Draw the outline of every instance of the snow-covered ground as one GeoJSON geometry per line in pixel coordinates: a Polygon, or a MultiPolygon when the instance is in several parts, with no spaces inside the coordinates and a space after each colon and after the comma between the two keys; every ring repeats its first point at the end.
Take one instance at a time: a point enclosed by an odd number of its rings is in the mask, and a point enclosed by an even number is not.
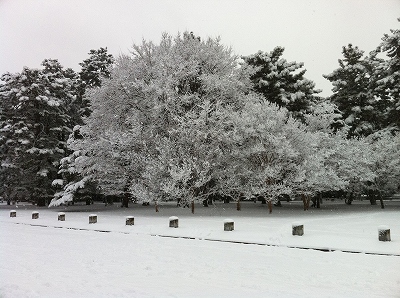
{"type": "Polygon", "coordinates": [[[197,205],[193,215],[188,208],[178,208],[169,203],[162,204],[157,214],[153,206],[130,205],[129,209],[100,204],[54,208],[50,209],[21,204],[17,206],[0,205],[0,297],[242,297],[246,294],[250,297],[400,297],[400,201],[388,201],[385,209],[381,210],[379,206],[370,206],[366,201],[347,206],[341,201],[326,201],[320,209],[314,209],[304,212],[300,202],[284,202],[282,208],[275,207],[271,215],[265,205],[243,202],[241,211],[237,211],[234,203],[227,204],[219,203],[208,208],[197,205]],[[391,242],[378,242],[378,228],[382,224],[391,229],[391,242]],[[304,236],[291,236],[292,222],[304,223],[304,236]],[[226,218],[234,219],[234,231],[229,232],[222,230],[226,218]],[[168,228],[169,216],[179,216],[179,228],[168,228]],[[125,226],[126,216],[135,216],[135,226],[125,226]],[[89,214],[98,214],[97,224],[89,224],[89,214]],[[66,213],[66,222],[57,221],[57,214],[62,211],[66,213]],[[17,211],[17,217],[9,218],[11,208],[17,211]],[[32,211],[39,211],[39,219],[32,219],[32,211]]]}

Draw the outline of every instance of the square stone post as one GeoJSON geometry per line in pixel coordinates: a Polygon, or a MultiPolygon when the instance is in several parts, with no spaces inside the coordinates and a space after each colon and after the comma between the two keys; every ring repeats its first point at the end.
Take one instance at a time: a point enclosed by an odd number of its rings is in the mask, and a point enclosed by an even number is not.
{"type": "Polygon", "coordinates": [[[303,236],[304,232],[304,225],[300,223],[294,222],[296,223],[292,223],[292,235],[303,236]]]}
{"type": "Polygon", "coordinates": [[[386,226],[383,225],[378,227],[379,241],[391,241],[390,232],[390,228],[387,226],[386,226]]]}
{"type": "Polygon", "coordinates": [[[169,227],[176,228],[178,228],[179,225],[178,221],[179,221],[178,217],[174,216],[170,216],[172,217],[169,217],[169,227]]]}
{"type": "Polygon", "coordinates": [[[89,224],[92,224],[97,223],[97,216],[96,214],[92,214],[90,215],[89,216],[89,224]]]}
{"type": "Polygon", "coordinates": [[[58,215],[58,221],[65,221],[65,213],[63,212],[59,212],[58,215]]]}
{"type": "Polygon", "coordinates": [[[134,225],[134,216],[127,216],[126,219],[126,225],[134,225]]]}
{"type": "Polygon", "coordinates": [[[234,229],[234,221],[231,219],[225,219],[224,222],[224,231],[233,231],[234,229]]]}

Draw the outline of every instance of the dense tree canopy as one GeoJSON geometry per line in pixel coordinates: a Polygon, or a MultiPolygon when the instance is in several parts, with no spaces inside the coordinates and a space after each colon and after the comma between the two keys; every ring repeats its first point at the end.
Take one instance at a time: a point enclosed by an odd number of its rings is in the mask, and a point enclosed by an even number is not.
{"type": "Polygon", "coordinates": [[[372,87],[373,83],[371,79],[373,68],[373,64],[371,60],[364,57],[364,52],[357,47],[350,44],[342,49],[343,59],[339,59],[339,66],[333,73],[323,76],[333,83],[333,94],[329,99],[337,105],[343,116],[344,121],[350,126],[349,136],[362,136],[367,135],[382,128],[382,116],[383,112],[379,101],[377,101],[372,87]]]}
{"type": "MultiPolygon", "coordinates": [[[[70,147],[81,154],[71,159],[74,169],[85,178],[96,182],[104,194],[121,194],[128,191],[137,198],[148,200],[174,199],[191,201],[196,198],[205,198],[211,194],[239,196],[241,192],[249,196],[257,193],[272,199],[282,194],[300,194],[313,195],[327,189],[334,190],[346,188],[350,179],[356,178],[363,181],[369,178],[366,169],[370,163],[353,148],[359,148],[365,143],[355,146],[356,140],[346,140],[347,126],[335,132],[332,127],[338,116],[335,106],[328,102],[314,101],[307,108],[300,121],[293,117],[293,112],[270,101],[258,92],[253,92],[251,76],[255,72],[247,63],[241,64],[239,59],[217,39],[202,40],[189,33],[174,37],[164,34],[158,45],[145,41],[140,45],[135,45],[130,55],[123,55],[118,58],[109,78],[102,81],[101,87],[90,90],[88,97],[93,111],[79,130],[80,137],[70,139],[70,147]],[[350,172],[353,166],[360,170],[350,172]]],[[[71,196],[63,195],[52,201],[54,205],[70,200],[71,196]]],[[[289,74],[293,65],[287,64],[289,74]]]]}
{"type": "Polygon", "coordinates": [[[254,72],[251,76],[251,80],[255,91],[263,95],[269,101],[277,104],[278,106],[287,108],[293,115],[294,117],[302,119],[305,113],[309,112],[313,105],[319,100],[316,94],[321,91],[315,89],[315,83],[309,80],[304,77],[306,70],[302,69],[304,65],[303,63],[289,62],[282,57],[284,51],[284,47],[277,47],[268,53],[260,51],[256,54],[244,57],[245,62],[254,67],[254,72]]]}
{"type": "Polygon", "coordinates": [[[78,74],[71,69],[62,67],[57,60],[49,59],[43,60],[42,69],[32,69],[25,67],[21,73],[12,74],[8,73],[2,75],[0,88],[1,126],[0,150],[1,158],[1,178],[2,184],[1,193],[9,198],[31,198],[35,200],[41,197],[52,196],[55,190],[52,186],[60,183],[59,162],[71,152],[67,147],[67,140],[74,126],[82,123],[82,116],[89,114],[88,103],[84,101],[83,94],[91,85],[96,84],[101,76],[107,76],[106,67],[113,60],[102,47],[99,51],[90,51],[91,57],[82,63],[83,70],[78,74]],[[106,60],[96,63],[97,58],[106,60]]]}
{"type": "Polygon", "coordinates": [[[57,60],[46,60],[42,63],[43,69],[34,69],[24,68],[22,72],[14,74],[7,73],[2,76],[4,83],[0,88],[1,106],[1,157],[2,161],[1,174],[5,186],[2,190],[8,197],[17,197],[23,195],[29,197],[52,195],[51,188],[51,183],[53,179],[57,178],[58,162],[66,153],[66,143],[72,123],[68,110],[69,106],[74,99],[73,84],[71,77],[72,70],[64,70],[57,60]]]}
{"type": "Polygon", "coordinates": [[[376,49],[365,56],[363,52],[358,47],[351,44],[347,46],[343,47],[343,59],[339,59],[339,68],[324,77],[333,83],[333,95],[328,98],[337,105],[342,114],[345,121],[350,127],[349,136],[366,136],[388,127],[399,130],[400,108],[399,99],[400,95],[399,91],[400,81],[400,30],[391,30],[391,34],[385,34],[380,44],[376,49]],[[386,53],[386,57],[382,58],[382,53],[386,53]]]}
{"type": "Polygon", "coordinates": [[[382,59],[380,64],[374,68],[374,75],[377,81],[376,91],[380,94],[381,98],[389,101],[388,126],[394,126],[398,131],[400,128],[400,29],[391,29],[391,34],[384,34],[384,36],[381,43],[375,51],[370,54],[374,57],[381,52],[386,54],[387,58],[386,60],[382,59]]]}
{"type": "Polygon", "coordinates": [[[344,190],[351,193],[364,191],[382,196],[397,191],[400,167],[398,124],[399,98],[399,30],[391,30],[391,34],[386,34],[378,48],[367,56],[351,44],[344,46],[338,69],[324,76],[333,83],[333,95],[324,100],[320,98],[313,82],[304,78],[303,63],[289,62],[282,58],[284,47],[278,47],[269,53],[261,52],[242,58],[235,55],[216,38],[202,39],[188,32],[173,37],[165,33],[158,44],[146,41],[132,47],[131,52],[115,59],[103,48],[89,51],[89,58],[80,63],[82,68],[79,73],[63,68],[57,60],[44,60],[42,69],[24,68],[21,73],[2,75],[0,89],[0,134],[1,180],[5,182],[0,194],[9,198],[36,198],[54,195],[51,206],[73,201],[81,192],[99,192],[105,195],[131,195],[145,201],[174,200],[188,202],[198,199],[203,200],[213,195],[230,196],[237,200],[242,196],[261,195],[269,201],[284,195],[302,195],[305,203],[311,197],[328,190],[344,190]]]}

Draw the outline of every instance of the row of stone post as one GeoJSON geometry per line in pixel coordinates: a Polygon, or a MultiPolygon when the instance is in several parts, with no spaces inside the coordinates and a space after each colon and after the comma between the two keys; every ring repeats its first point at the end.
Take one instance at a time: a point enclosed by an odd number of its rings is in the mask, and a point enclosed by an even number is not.
{"type": "MultiPolygon", "coordinates": [[[[390,232],[390,227],[382,225],[378,227],[378,235],[379,241],[391,241],[390,232]]],[[[304,236],[304,225],[295,221],[292,225],[292,235],[297,236],[304,236]]],[[[234,221],[231,219],[224,219],[224,231],[234,231],[234,221]]],[[[179,228],[179,219],[175,216],[171,216],[169,219],[169,227],[175,228],[179,228]]],[[[89,224],[97,223],[97,214],[89,214],[89,224]]],[[[134,216],[126,216],[126,225],[134,225],[134,216]]],[[[65,212],[58,212],[58,221],[65,221],[65,212]]],[[[39,212],[35,211],[32,214],[32,219],[39,219],[39,212]]],[[[16,210],[10,210],[10,217],[16,217],[16,210]]]]}
{"type": "MultiPolygon", "coordinates": [[[[378,237],[379,241],[391,241],[390,232],[390,228],[387,226],[382,225],[378,227],[378,237]]],[[[292,224],[292,235],[299,236],[303,236],[304,234],[304,225],[296,222],[292,224]]]]}

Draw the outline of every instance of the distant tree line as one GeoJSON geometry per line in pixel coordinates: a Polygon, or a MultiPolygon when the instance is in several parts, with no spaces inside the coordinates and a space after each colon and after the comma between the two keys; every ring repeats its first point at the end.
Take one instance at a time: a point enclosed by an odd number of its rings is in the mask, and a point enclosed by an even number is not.
{"type": "Polygon", "coordinates": [[[81,71],[77,73],[70,69],[64,69],[57,60],[43,60],[42,69],[24,68],[21,73],[2,75],[0,90],[0,116],[1,196],[8,199],[51,199],[52,206],[71,202],[79,196],[90,195],[128,196],[147,201],[174,200],[185,203],[217,196],[229,196],[237,200],[244,196],[262,195],[268,203],[282,196],[301,195],[306,210],[311,198],[327,191],[342,191],[348,194],[348,203],[360,193],[369,193],[372,204],[384,195],[398,191],[400,174],[399,96],[400,76],[400,30],[385,34],[380,45],[368,55],[351,44],[343,47],[343,58],[339,60],[339,68],[324,77],[333,83],[333,95],[327,98],[320,97],[314,83],[306,78],[302,63],[286,61],[283,57],[284,47],[277,47],[270,52],[261,52],[245,57],[236,56],[216,38],[202,39],[189,32],[173,37],[164,33],[159,44],[144,41],[133,47],[130,53],[114,58],[103,48],[89,51],[89,58],[80,63],[81,71]]]}

